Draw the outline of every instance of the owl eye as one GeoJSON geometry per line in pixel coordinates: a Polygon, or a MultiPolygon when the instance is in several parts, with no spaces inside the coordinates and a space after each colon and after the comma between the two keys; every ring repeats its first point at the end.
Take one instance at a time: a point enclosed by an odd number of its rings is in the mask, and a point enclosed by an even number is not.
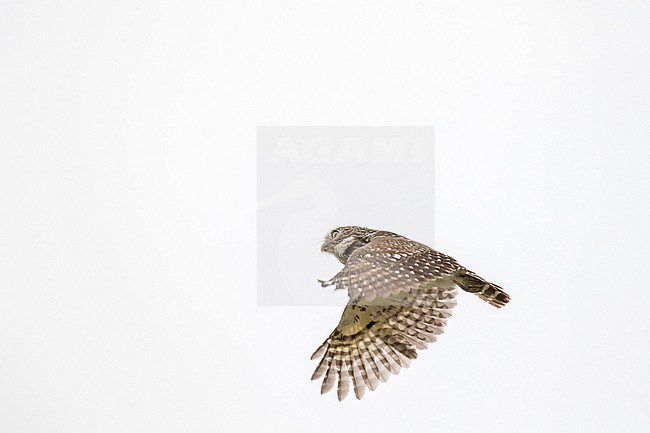
{"type": "Polygon", "coordinates": [[[331,237],[334,238],[338,235],[339,231],[339,230],[334,229],[336,230],[332,230],[330,234],[331,237]]]}

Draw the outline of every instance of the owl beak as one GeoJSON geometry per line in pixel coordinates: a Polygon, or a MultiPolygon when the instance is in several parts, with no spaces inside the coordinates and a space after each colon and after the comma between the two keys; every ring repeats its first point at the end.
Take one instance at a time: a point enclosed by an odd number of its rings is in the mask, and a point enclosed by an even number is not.
{"type": "Polygon", "coordinates": [[[325,243],[322,244],[320,248],[321,253],[326,252],[327,250],[328,245],[326,241],[325,243]]]}

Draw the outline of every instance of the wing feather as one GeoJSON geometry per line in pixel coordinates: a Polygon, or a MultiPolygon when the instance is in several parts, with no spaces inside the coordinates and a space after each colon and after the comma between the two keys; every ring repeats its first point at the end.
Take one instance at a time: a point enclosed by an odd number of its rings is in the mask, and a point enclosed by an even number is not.
{"type": "Polygon", "coordinates": [[[397,236],[376,236],[366,245],[354,251],[341,271],[323,285],[336,285],[337,289],[346,289],[350,298],[338,325],[328,338],[312,355],[312,359],[322,358],[312,376],[313,381],[324,376],[321,388],[322,393],[329,391],[337,384],[337,395],[340,401],[347,396],[351,383],[357,400],[364,395],[366,389],[375,390],[380,382],[385,382],[391,374],[398,374],[402,368],[407,368],[417,356],[417,350],[423,350],[441,334],[455,304],[456,288],[451,277],[460,267],[453,259],[416,242],[397,236]]]}
{"type": "Polygon", "coordinates": [[[408,368],[411,360],[417,358],[417,350],[423,350],[441,334],[453,307],[451,301],[457,292],[454,287],[442,288],[431,286],[425,290],[415,290],[386,298],[381,298],[381,302],[368,302],[363,299],[349,302],[336,329],[315,353],[322,356],[311,379],[317,380],[324,376],[321,392],[325,393],[330,390],[337,384],[337,396],[341,400],[347,396],[351,385],[357,399],[362,398],[366,389],[375,390],[379,382],[385,382],[391,374],[398,374],[402,368],[408,368]]]}

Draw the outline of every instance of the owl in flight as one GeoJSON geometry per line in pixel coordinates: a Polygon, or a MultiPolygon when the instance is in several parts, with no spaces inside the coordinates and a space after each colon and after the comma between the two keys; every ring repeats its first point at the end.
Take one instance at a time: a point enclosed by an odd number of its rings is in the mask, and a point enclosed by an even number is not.
{"type": "Polygon", "coordinates": [[[323,287],[334,285],[338,289],[347,289],[349,299],[338,325],[325,341],[312,355],[312,359],[322,357],[312,376],[312,381],[324,377],[321,388],[321,394],[330,391],[336,383],[338,400],[345,399],[352,384],[357,400],[364,395],[366,388],[374,390],[380,381],[385,382],[391,373],[396,374],[417,357],[417,349],[425,349],[441,334],[454,306],[458,287],[477,296],[484,301],[498,308],[509,302],[510,297],[502,288],[485,280],[459,264],[452,258],[424,245],[394,233],[353,226],[335,228],[326,235],[321,251],[331,253],[344,265],[343,269],[328,281],[319,280],[323,287]]]}

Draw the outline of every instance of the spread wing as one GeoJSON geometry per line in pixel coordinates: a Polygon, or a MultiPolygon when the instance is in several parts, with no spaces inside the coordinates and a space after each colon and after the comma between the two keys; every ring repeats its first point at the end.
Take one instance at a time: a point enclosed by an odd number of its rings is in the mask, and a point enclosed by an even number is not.
{"type": "Polygon", "coordinates": [[[386,381],[391,373],[396,375],[402,367],[408,367],[410,360],[417,357],[416,349],[424,349],[440,335],[455,304],[456,286],[446,277],[458,269],[458,265],[451,259],[421,244],[399,237],[376,237],[367,245],[358,249],[351,255],[342,271],[324,285],[335,284],[340,289],[347,289],[350,297],[339,323],[329,337],[312,355],[312,359],[322,358],[311,379],[323,378],[321,393],[329,392],[337,383],[339,401],[345,398],[352,384],[356,398],[361,399],[367,387],[374,391],[380,381],[386,381]]]}

